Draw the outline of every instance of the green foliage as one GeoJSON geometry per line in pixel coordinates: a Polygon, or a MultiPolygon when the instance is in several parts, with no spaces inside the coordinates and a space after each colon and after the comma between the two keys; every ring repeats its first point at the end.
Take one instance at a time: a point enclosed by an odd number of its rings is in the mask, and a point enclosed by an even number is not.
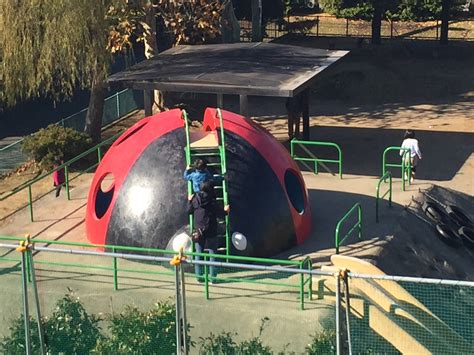
{"type": "MultiPolygon", "coordinates": [[[[26,354],[25,341],[25,334],[24,319],[23,315],[18,318],[14,320],[12,324],[9,328],[10,332],[10,336],[4,337],[0,343],[0,353],[5,354],[26,354]]],[[[32,341],[32,353],[39,353],[40,347],[39,335],[36,320],[30,317],[29,324],[30,330],[30,334],[32,341]]]]}
{"type": "MultiPolygon", "coordinates": [[[[103,337],[100,331],[99,323],[101,319],[93,315],[89,315],[86,311],[78,298],[71,291],[57,302],[55,310],[50,318],[42,318],[41,320],[45,334],[45,342],[49,353],[56,354],[86,354],[92,351],[103,337]]],[[[10,335],[4,338],[0,345],[0,350],[6,354],[25,354],[25,337],[23,316],[15,320],[10,328],[10,335]]],[[[30,317],[30,325],[32,352],[36,354],[40,352],[40,344],[36,320],[30,317]]]]}
{"type": "Polygon", "coordinates": [[[151,310],[147,311],[141,311],[135,307],[129,306],[121,313],[111,315],[108,319],[110,323],[108,327],[111,334],[109,338],[99,345],[97,349],[100,353],[121,354],[150,354],[157,353],[158,348],[162,354],[170,354],[176,351],[176,331],[175,312],[174,305],[168,302],[157,302],[151,310]]]}
{"type": "Polygon", "coordinates": [[[22,144],[22,150],[38,163],[42,167],[46,169],[52,168],[55,157],[62,157],[63,160],[66,161],[80,154],[92,146],[92,142],[89,136],[84,133],[75,130],[71,128],[65,128],[51,123],[46,129],[41,129],[37,132],[25,138],[22,144]]]}
{"type": "Polygon", "coordinates": [[[44,96],[50,96],[57,100],[70,97],[78,86],[89,87],[98,75],[107,71],[110,55],[106,50],[109,21],[106,15],[107,6],[112,0],[97,1],[45,0],[5,0],[0,3],[0,19],[2,31],[0,31],[0,47],[2,54],[2,71],[4,90],[3,96],[7,105],[14,105],[19,100],[44,96]]]}
{"type": "Polygon", "coordinates": [[[308,355],[317,355],[336,354],[336,335],[335,331],[329,330],[324,330],[315,334],[311,338],[311,343],[306,346],[305,350],[308,355]]]}
{"type": "Polygon", "coordinates": [[[209,337],[200,338],[200,346],[199,353],[204,354],[225,355],[229,354],[234,355],[251,355],[255,354],[262,355],[271,355],[273,353],[270,347],[263,345],[261,337],[266,324],[270,319],[266,317],[261,320],[261,323],[258,335],[248,340],[238,343],[232,338],[239,333],[223,332],[217,335],[210,333],[209,337]]]}
{"type": "Polygon", "coordinates": [[[55,354],[63,353],[66,354],[85,354],[92,351],[103,337],[99,325],[101,318],[94,315],[89,315],[80,301],[72,291],[57,302],[56,307],[50,319],[46,320],[45,325],[46,342],[49,352],[55,354]]]}

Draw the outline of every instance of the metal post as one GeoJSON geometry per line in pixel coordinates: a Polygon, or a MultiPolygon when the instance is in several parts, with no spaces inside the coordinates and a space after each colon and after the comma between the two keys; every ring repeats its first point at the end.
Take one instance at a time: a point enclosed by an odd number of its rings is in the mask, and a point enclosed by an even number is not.
{"type": "Polygon", "coordinates": [[[310,140],[310,136],[309,109],[309,90],[307,89],[305,90],[304,90],[302,94],[303,96],[302,101],[303,105],[302,110],[303,132],[303,139],[306,140],[310,140]]]}
{"type": "Polygon", "coordinates": [[[359,239],[362,239],[362,207],[359,203],[358,208],[358,216],[359,222],[358,235],[359,239]]]}
{"type": "Polygon", "coordinates": [[[376,190],[376,198],[375,202],[376,214],[376,223],[380,222],[379,221],[379,212],[378,214],[379,206],[379,186],[380,186],[378,183],[376,190]]]}
{"type": "Polygon", "coordinates": [[[224,106],[224,101],[223,94],[217,94],[217,108],[221,108],[221,110],[224,106]]]}
{"type": "Polygon", "coordinates": [[[100,163],[102,159],[102,155],[101,146],[98,146],[97,150],[98,149],[97,153],[98,155],[98,162],[100,163]]]}
{"type": "MultiPolygon", "coordinates": [[[[118,290],[118,276],[117,263],[117,259],[114,255],[113,260],[113,272],[114,286],[114,290],[118,290]]],[[[115,255],[115,249],[113,246],[112,251],[115,255]]]]}
{"type": "Polygon", "coordinates": [[[45,343],[44,330],[43,330],[41,314],[40,307],[39,297],[37,285],[32,253],[30,249],[26,251],[29,262],[32,279],[33,290],[35,299],[36,307],[36,313],[38,330],[40,343],[41,353],[42,355],[46,354],[45,343]]]}
{"type": "Polygon", "coordinates": [[[394,21],[390,20],[390,37],[392,40],[393,36],[393,22],[394,21]]]}
{"type": "Polygon", "coordinates": [[[349,36],[349,19],[346,19],[346,36],[349,36]]]}
{"type": "Polygon", "coordinates": [[[25,336],[25,349],[27,355],[31,355],[31,336],[29,324],[29,313],[27,283],[27,269],[25,252],[21,252],[22,270],[22,281],[23,303],[23,314],[24,318],[25,336]]]}
{"type": "Polygon", "coordinates": [[[341,355],[340,333],[341,324],[340,323],[340,302],[341,304],[340,295],[340,277],[338,272],[336,275],[336,353],[337,355],[341,355]]]}
{"type": "Polygon", "coordinates": [[[117,119],[120,118],[120,106],[119,95],[117,92],[116,97],[116,101],[117,115],[117,119]]]}
{"type": "Polygon", "coordinates": [[[176,332],[176,353],[177,355],[182,353],[181,350],[182,350],[181,343],[181,331],[180,322],[181,318],[180,299],[180,289],[179,285],[180,279],[178,271],[178,266],[176,266],[175,269],[175,300],[176,316],[175,320],[176,332]]]}
{"type": "Polygon", "coordinates": [[[185,284],[184,270],[183,269],[181,263],[179,266],[180,279],[181,293],[180,291],[181,301],[181,320],[180,327],[181,325],[182,342],[183,350],[184,354],[188,354],[187,339],[187,326],[186,307],[185,284]]]}
{"type": "MultiPolygon", "coordinates": [[[[208,273],[209,269],[208,264],[204,265],[204,274],[205,292],[205,297],[207,301],[209,298],[209,277],[208,273]]],[[[204,261],[207,261],[208,259],[207,255],[204,256],[204,261]]]]}
{"type": "Polygon", "coordinates": [[[345,306],[346,314],[346,330],[347,334],[348,352],[349,355],[352,355],[351,331],[350,322],[350,296],[349,285],[347,269],[345,273],[344,271],[344,279],[343,279],[345,286],[345,298],[346,308],[345,306]]]}
{"type": "Polygon", "coordinates": [[[65,178],[67,198],[69,200],[71,199],[70,196],[69,176],[69,167],[66,165],[64,169],[65,169],[65,178]]]}
{"type": "MultiPolygon", "coordinates": [[[[304,310],[304,275],[302,272],[300,275],[300,309],[303,310],[304,310]]],[[[303,261],[298,268],[303,269],[302,264],[303,266],[303,261]]]]}
{"type": "Polygon", "coordinates": [[[33,212],[32,201],[32,194],[31,183],[28,187],[29,206],[30,215],[30,219],[32,223],[34,220],[33,212]]]}
{"type": "Polygon", "coordinates": [[[318,15],[316,21],[316,36],[319,37],[319,27],[320,19],[318,15]]]}
{"type": "Polygon", "coordinates": [[[239,95],[240,97],[240,114],[245,117],[248,117],[248,96],[246,95],[239,95]]]}

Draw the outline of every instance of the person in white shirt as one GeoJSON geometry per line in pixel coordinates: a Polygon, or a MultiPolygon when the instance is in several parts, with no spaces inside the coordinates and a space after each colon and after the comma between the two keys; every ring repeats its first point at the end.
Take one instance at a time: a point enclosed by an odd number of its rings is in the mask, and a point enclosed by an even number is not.
{"type": "MultiPolygon", "coordinates": [[[[402,143],[401,147],[410,149],[410,154],[406,156],[411,160],[411,175],[410,181],[414,181],[413,180],[415,176],[418,160],[422,160],[422,155],[420,150],[418,141],[415,137],[415,133],[411,130],[407,130],[404,135],[404,139],[402,143]]],[[[400,156],[403,156],[404,151],[402,149],[400,152],[400,156]]],[[[409,163],[406,160],[405,163],[409,163]]]]}

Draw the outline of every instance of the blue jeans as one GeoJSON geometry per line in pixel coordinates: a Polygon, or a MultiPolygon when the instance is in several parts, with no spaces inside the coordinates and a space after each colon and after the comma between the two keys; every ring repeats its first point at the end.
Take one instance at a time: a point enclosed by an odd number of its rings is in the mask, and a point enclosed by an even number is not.
{"type": "MultiPolygon", "coordinates": [[[[205,266],[201,265],[195,264],[195,273],[198,277],[203,275],[203,267],[205,266]]],[[[215,277],[217,276],[216,267],[214,266],[208,266],[209,273],[211,277],[215,277]]],[[[198,243],[195,243],[195,248],[197,253],[203,253],[204,249],[202,245],[198,243]]],[[[210,249],[205,249],[211,254],[215,254],[214,250],[210,249]]],[[[204,259],[200,256],[195,256],[195,260],[201,260],[204,259]]],[[[212,257],[211,256],[208,260],[214,263],[215,259],[216,258],[212,257]]]]}

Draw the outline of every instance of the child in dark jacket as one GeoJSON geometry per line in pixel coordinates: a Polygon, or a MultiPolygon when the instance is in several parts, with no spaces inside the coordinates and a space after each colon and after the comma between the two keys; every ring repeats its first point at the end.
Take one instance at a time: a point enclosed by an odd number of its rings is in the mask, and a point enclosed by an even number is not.
{"type": "MultiPolygon", "coordinates": [[[[206,249],[209,250],[209,254],[215,254],[218,246],[217,233],[217,218],[223,218],[229,210],[229,205],[224,206],[224,209],[220,208],[217,203],[212,182],[210,181],[204,181],[200,187],[200,191],[188,197],[188,201],[187,212],[194,215],[194,228],[201,231],[201,235],[199,239],[195,244],[196,252],[201,253],[206,249]]],[[[195,272],[198,277],[202,275],[202,265],[195,265],[195,272]]],[[[211,266],[210,271],[211,277],[216,277],[216,272],[215,267],[211,266]]],[[[196,260],[201,260],[201,257],[196,257],[196,260]]],[[[210,257],[210,261],[214,261],[214,258],[210,257]]]]}
{"type": "Polygon", "coordinates": [[[212,181],[218,183],[222,181],[222,177],[218,176],[213,176],[207,168],[207,163],[202,159],[197,158],[193,166],[188,166],[184,172],[184,178],[188,181],[192,181],[193,188],[193,192],[199,192],[201,184],[207,181],[212,181]]]}
{"type": "MultiPolygon", "coordinates": [[[[61,168],[61,169],[53,171],[53,184],[55,188],[56,191],[55,196],[56,198],[59,197],[61,188],[65,181],[65,173],[64,168],[61,168]]],[[[63,162],[60,158],[56,158],[54,162],[53,169],[57,169],[63,162]]]]}

